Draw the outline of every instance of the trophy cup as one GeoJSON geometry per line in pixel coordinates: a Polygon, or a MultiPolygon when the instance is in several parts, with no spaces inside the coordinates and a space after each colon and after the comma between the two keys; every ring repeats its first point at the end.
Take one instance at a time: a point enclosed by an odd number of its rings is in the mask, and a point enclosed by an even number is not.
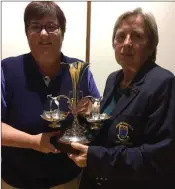
{"type": "Polygon", "coordinates": [[[47,121],[49,121],[50,122],[49,127],[53,128],[57,128],[61,126],[60,123],[63,120],[65,120],[68,114],[68,113],[61,111],[60,112],[59,106],[59,102],[57,97],[52,97],[52,95],[48,95],[47,97],[50,101],[50,108],[49,106],[50,110],[48,111],[44,111],[42,115],[40,116],[47,121]],[[54,102],[57,107],[56,109],[52,110],[52,106],[54,102]]]}
{"type": "Polygon", "coordinates": [[[91,130],[99,130],[101,127],[102,123],[106,120],[107,120],[112,116],[107,115],[106,113],[102,113],[101,115],[100,110],[100,105],[102,98],[103,97],[97,98],[95,98],[91,96],[87,96],[90,97],[92,100],[91,99],[92,103],[92,107],[90,116],[87,116],[86,118],[87,122],[91,123],[91,130]]]}

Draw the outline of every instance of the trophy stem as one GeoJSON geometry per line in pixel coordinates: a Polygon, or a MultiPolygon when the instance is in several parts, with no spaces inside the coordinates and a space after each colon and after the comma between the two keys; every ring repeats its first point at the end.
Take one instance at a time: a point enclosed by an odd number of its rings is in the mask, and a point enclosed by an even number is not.
{"type": "MultiPolygon", "coordinates": [[[[77,105],[78,97],[78,93],[80,82],[85,70],[86,70],[89,65],[90,64],[80,62],[76,62],[71,64],[67,64],[69,67],[69,72],[71,77],[72,83],[72,97],[68,96],[70,97],[70,100],[69,101],[73,110],[76,109],[77,105]]],[[[91,142],[87,139],[87,138],[85,134],[85,128],[79,124],[79,121],[76,113],[74,114],[73,112],[73,123],[70,128],[69,126],[67,129],[59,140],[61,142],[65,143],[78,142],[83,144],[91,142]]]]}
{"type": "Polygon", "coordinates": [[[60,142],[65,143],[78,142],[84,144],[86,144],[90,142],[86,137],[85,134],[85,128],[79,124],[79,123],[78,119],[77,114],[72,115],[74,116],[74,118],[72,126],[66,130],[62,137],[59,140],[60,142]]]}

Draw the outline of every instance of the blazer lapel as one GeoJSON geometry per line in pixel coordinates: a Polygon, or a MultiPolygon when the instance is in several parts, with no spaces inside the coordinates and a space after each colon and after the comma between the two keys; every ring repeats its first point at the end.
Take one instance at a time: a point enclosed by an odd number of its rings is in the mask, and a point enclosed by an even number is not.
{"type": "Polygon", "coordinates": [[[128,94],[123,94],[117,103],[116,107],[115,108],[112,113],[111,117],[113,118],[119,116],[117,115],[121,114],[122,111],[127,108],[127,107],[133,100],[138,94],[139,92],[139,87],[135,87],[128,89],[128,93],[127,91],[128,94]]]}
{"type": "MultiPolygon", "coordinates": [[[[153,69],[157,66],[154,62],[150,61],[152,62],[147,62],[142,66],[140,70],[131,84],[132,88],[128,88],[128,92],[125,94],[123,94],[117,103],[115,108],[112,113],[111,118],[112,120],[124,111],[136,97],[139,93],[141,89],[141,87],[144,82],[146,76],[149,71],[153,69]]],[[[112,94],[115,87],[120,81],[122,70],[118,72],[117,71],[113,78],[110,78],[109,84],[108,82],[107,85],[107,90],[109,90],[108,94],[106,95],[101,104],[101,109],[102,113],[103,111],[106,106],[107,101],[110,99],[112,94]]]]}
{"type": "Polygon", "coordinates": [[[117,116],[122,113],[122,111],[126,109],[129,104],[133,101],[135,97],[139,94],[141,87],[145,80],[145,78],[148,72],[153,69],[157,66],[154,62],[150,61],[152,62],[147,62],[142,66],[140,70],[131,84],[133,86],[130,88],[128,88],[128,94],[123,94],[117,103],[116,107],[115,108],[112,113],[111,117],[113,118],[117,116]]]}
{"type": "Polygon", "coordinates": [[[111,99],[112,92],[113,94],[113,91],[115,88],[116,83],[118,83],[120,79],[120,72],[116,72],[116,74],[110,78],[109,82],[106,87],[108,87],[104,90],[108,91],[106,95],[105,94],[105,99],[104,97],[101,103],[101,111],[102,113],[104,109],[107,102],[110,97],[111,99]]]}

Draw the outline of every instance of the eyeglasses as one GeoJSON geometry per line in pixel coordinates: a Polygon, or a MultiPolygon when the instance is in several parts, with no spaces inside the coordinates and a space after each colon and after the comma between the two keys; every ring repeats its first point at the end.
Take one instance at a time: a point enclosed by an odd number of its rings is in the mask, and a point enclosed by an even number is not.
{"type": "Polygon", "coordinates": [[[28,26],[28,31],[31,33],[40,33],[43,29],[44,28],[47,32],[48,33],[52,33],[56,32],[59,28],[61,26],[51,23],[49,23],[45,25],[42,25],[37,23],[33,23],[28,26]]]}

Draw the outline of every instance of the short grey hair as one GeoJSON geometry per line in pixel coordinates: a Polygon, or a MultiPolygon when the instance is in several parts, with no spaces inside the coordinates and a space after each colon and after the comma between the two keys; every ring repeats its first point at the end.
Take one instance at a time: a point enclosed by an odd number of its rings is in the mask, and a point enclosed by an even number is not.
{"type": "Polygon", "coordinates": [[[125,12],[121,15],[119,17],[116,21],[114,26],[112,38],[112,44],[114,43],[114,39],[115,39],[116,32],[120,25],[123,20],[132,15],[141,15],[144,20],[145,27],[147,31],[149,42],[149,47],[152,51],[152,55],[148,58],[153,61],[156,61],[157,50],[157,46],[159,42],[158,30],[157,25],[155,18],[152,13],[143,11],[140,7],[135,9],[134,10],[125,12]]]}

